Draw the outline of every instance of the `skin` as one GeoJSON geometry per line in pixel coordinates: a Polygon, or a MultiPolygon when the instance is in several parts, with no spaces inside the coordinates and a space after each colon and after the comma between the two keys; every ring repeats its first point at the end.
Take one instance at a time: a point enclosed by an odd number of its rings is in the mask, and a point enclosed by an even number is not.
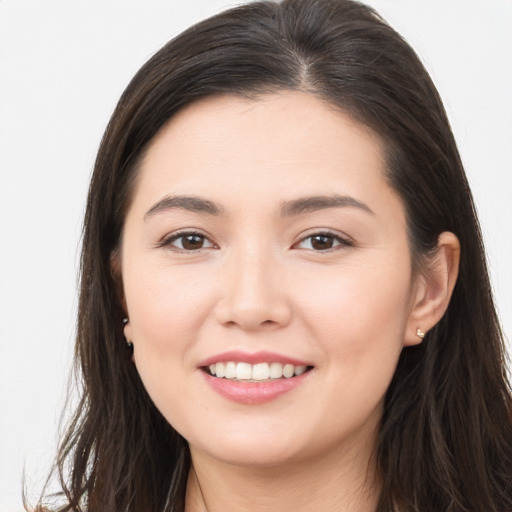
{"type": "Polygon", "coordinates": [[[189,442],[193,464],[187,492],[187,511],[375,510],[379,485],[373,453],[385,395],[403,347],[421,342],[415,329],[429,330],[445,312],[457,273],[459,243],[452,233],[442,233],[429,273],[413,275],[403,206],[398,195],[386,182],[381,140],[372,131],[312,94],[285,91],[251,100],[233,96],[209,97],[183,109],[155,136],[142,162],[125,223],[118,267],[123,278],[123,304],[129,319],[124,336],[134,344],[134,362],[146,388],[161,413],[189,442]],[[257,405],[238,404],[218,394],[207,385],[199,363],[209,357],[234,348],[250,353],[267,350],[306,361],[313,367],[299,386],[270,402],[257,405]],[[283,215],[283,206],[299,198],[335,195],[355,199],[361,205],[330,206],[283,215]],[[167,196],[194,196],[216,203],[218,214],[158,203],[167,196]],[[202,234],[193,246],[182,244],[188,240],[175,236],[184,230],[202,234]],[[312,236],[328,232],[325,249],[312,236]]]}

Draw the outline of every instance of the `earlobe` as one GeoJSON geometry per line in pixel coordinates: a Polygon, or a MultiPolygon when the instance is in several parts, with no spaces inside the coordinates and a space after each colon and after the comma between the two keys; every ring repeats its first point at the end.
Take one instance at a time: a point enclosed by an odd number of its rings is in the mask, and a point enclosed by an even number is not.
{"type": "Polygon", "coordinates": [[[414,298],[414,303],[408,321],[404,342],[404,347],[421,343],[427,332],[441,319],[448,307],[458,274],[460,255],[460,244],[458,238],[452,232],[444,232],[439,235],[436,252],[426,263],[426,270],[419,276],[414,298]]]}
{"type": "Polygon", "coordinates": [[[133,353],[134,349],[133,344],[133,330],[128,315],[128,311],[123,286],[119,250],[116,249],[111,253],[110,262],[111,275],[114,282],[114,289],[116,298],[122,309],[124,316],[122,320],[123,324],[123,333],[127,349],[130,351],[132,363],[134,359],[133,353]]]}
{"type": "Polygon", "coordinates": [[[133,345],[133,333],[132,329],[131,324],[127,322],[124,326],[123,328],[123,332],[126,342],[127,346],[133,345]]]}
{"type": "Polygon", "coordinates": [[[128,350],[130,354],[131,363],[135,363],[134,354],[134,346],[132,341],[133,337],[133,331],[128,317],[123,317],[123,332],[125,339],[125,343],[128,350]]]}
{"type": "Polygon", "coordinates": [[[133,345],[131,341],[132,337],[132,330],[131,326],[127,317],[123,317],[123,332],[127,346],[132,349],[133,345]]]}

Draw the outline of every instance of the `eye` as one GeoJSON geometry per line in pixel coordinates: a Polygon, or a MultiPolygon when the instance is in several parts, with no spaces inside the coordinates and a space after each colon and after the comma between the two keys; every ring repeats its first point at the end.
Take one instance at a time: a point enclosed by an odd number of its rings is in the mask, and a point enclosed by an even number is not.
{"type": "Polygon", "coordinates": [[[187,252],[200,250],[201,249],[216,247],[206,236],[201,233],[195,232],[181,232],[173,235],[163,241],[161,246],[171,246],[171,248],[187,252]]]}
{"type": "Polygon", "coordinates": [[[322,232],[318,233],[315,233],[304,238],[295,246],[302,249],[307,249],[315,251],[327,251],[342,246],[347,246],[349,247],[353,245],[351,241],[340,236],[329,232],[322,232]]]}

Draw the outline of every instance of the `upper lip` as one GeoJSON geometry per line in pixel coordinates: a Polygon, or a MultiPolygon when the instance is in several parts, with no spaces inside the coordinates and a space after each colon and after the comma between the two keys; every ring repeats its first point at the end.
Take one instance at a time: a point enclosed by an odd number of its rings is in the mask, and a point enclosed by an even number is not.
{"type": "Polygon", "coordinates": [[[200,362],[198,366],[201,367],[206,367],[219,362],[226,362],[230,361],[237,362],[245,362],[251,364],[263,363],[265,362],[270,363],[277,362],[283,364],[291,364],[295,366],[313,366],[306,362],[284,355],[268,351],[261,351],[250,353],[238,350],[231,350],[211,356],[200,362]]]}

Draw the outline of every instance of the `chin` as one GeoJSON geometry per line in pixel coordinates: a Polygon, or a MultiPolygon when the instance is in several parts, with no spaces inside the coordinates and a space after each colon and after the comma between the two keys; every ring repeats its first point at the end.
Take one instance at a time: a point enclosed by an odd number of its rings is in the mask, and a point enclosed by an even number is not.
{"type": "Polygon", "coordinates": [[[216,447],[209,450],[207,446],[204,449],[191,447],[192,455],[195,450],[200,450],[208,457],[224,464],[245,468],[251,468],[253,469],[280,466],[300,461],[301,457],[296,453],[279,448],[274,449],[266,447],[265,448],[254,446],[250,446],[246,443],[241,445],[230,446],[223,450],[216,447]]]}
{"type": "Polygon", "coordinates": [[[308,445],[301,443],[296,434],[291,433],[288,426],[288,436],[279,429],[272,431],[267,428],[253,429],[241,429],[233,428],[226,429],[222,434],[209,435],[207,439],[190,439],[189,443],[192,453],[200,452],[211,458],[223,463],[243,467],[266,467],[280,465],[296,461],[303,457],[308,445]]]}

